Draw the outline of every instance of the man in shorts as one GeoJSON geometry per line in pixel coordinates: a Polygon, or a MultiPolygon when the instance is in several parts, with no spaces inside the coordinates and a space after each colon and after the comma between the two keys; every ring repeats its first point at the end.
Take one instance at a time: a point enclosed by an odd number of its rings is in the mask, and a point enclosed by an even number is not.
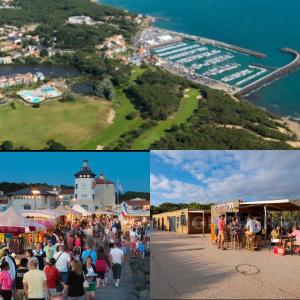
{"type": "Polygon", "coordinates": [[[226,225],[225,222],[225,215],[223,214],[219,217],[218,224],[218,249],[226,250],[225,246],[224,248],[225,232],[226,225]]]}
{"type": "Polygon", "coordinates": [[[123,251],[118,247],[120,247],[119,242],[115,242],[113,247],[110,252],[110,261],[112,265],[113,277],[115,283],[115,287],[118,288],[121,274],[122,264],[124,261],[124,255],[123,251]]]}

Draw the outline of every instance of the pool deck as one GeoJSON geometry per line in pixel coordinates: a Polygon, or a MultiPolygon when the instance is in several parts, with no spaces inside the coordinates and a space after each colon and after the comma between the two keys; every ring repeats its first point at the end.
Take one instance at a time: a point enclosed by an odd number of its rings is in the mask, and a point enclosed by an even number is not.
{"type": "Polygon", "coordinates": [[[202,235],[180,235],[172,232],[160,231],[154,231],[151,237],[151,299],[300,299],[298,278],[300,258],[295,255],[288,255],[282,256],[276,255],[266,249],[259,251],[250,252],[244,249],[222,251],[213,246],[210,240],[210,236],[202,237],[202,235]]]}

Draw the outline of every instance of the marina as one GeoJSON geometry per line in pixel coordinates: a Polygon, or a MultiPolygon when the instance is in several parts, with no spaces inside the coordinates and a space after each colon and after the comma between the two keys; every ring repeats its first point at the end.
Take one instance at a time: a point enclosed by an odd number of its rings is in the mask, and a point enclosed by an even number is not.
{"type": "Polygon", "coordinates": [[[295,56],[294,60],[281,68],[277,68],[261,64],[261,59],[266,57],[265,54],[214,40],[166,30],[155,27],[152,27],[145,30],[140,36],[139,46],[144,47],[149,57],[154,57],[158,64],[172,72],[186,77],[195,82],[224,90],[230,94],[242,96],[247,95],[263,86],[267,83],[285,75],[298,69],[300,65],[297,51],[287,48],[281,49],[282,52],[295,56]],[[163,45],[160,44],[160,40],[164,41],[163,45]],[[151,40],[146,40],[149,35],[151,40]]]}

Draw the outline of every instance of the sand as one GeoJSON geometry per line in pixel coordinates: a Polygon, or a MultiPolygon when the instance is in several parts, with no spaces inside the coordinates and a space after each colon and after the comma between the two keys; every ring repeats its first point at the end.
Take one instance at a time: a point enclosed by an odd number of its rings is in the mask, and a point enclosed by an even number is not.
{"type": "Polygon", "coordinates": [[[115,116],[115,111],[114,110],[110,110],[110,111],[108,115],[107,122],[110,124],[112,124],[114,120],[115,116]]]}

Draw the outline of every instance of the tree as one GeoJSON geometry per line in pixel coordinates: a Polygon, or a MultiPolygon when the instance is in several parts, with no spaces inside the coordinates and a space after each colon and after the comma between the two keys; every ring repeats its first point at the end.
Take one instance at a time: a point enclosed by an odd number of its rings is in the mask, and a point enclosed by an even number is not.
{"type": "Polygon", "coordinates": [[[5,141],[1,144],[0,149],[5,151],[12,150],[13,150],[13,144],[12,142],[7,140],[8,141],[5,141]]]}
{"type": "Polygon", "coordinates": [[[104,98],[111,101],[114,95],[114,88],[112,83],[109,78],[106,78],[100,81],[95,81],[93,85],[93,89],[94,95],[100,97],[104,98]]]}
{"type": "Polygon", "coordinates": [[[62,144],[52,139],[50,139],[47,143],[47,148],[46,146],[45,150],[55,151],[66,150],[66,147],[62,144]]]}

